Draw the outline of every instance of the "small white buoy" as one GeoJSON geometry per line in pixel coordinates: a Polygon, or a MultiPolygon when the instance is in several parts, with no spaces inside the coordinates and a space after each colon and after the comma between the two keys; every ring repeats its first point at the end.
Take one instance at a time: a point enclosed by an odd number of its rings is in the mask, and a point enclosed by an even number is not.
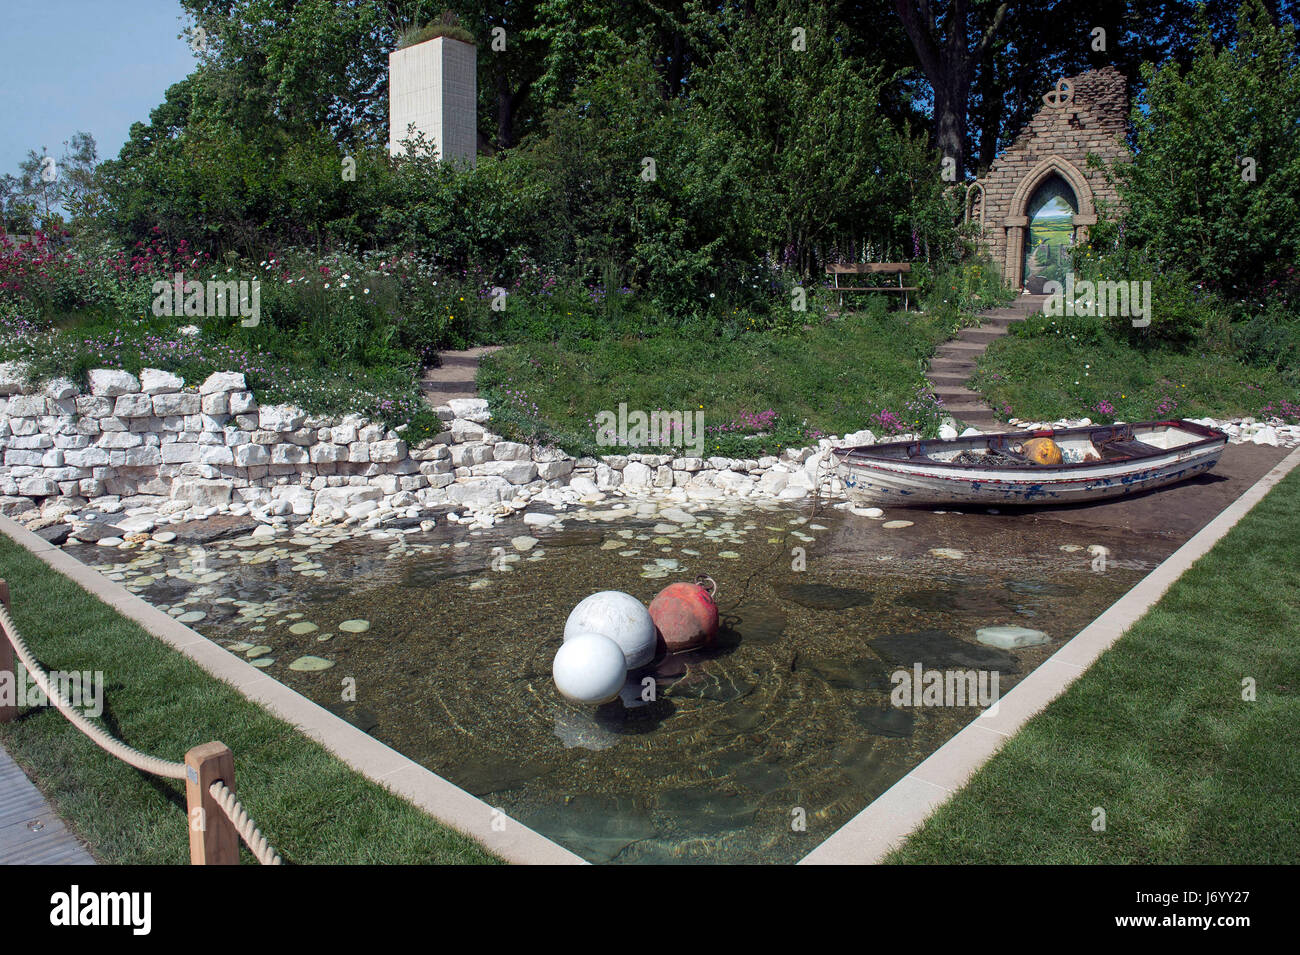
{"type": "Polygon", "coordinates": [[[615,591],[604,591],[590,595],[579,603],[570,614],[564,629],[565,642],[575,635],[590,633],[600,634],[614,641],[624,653],[628,670],[638,668],[652,662],[656,649],[655,626],[646,607],[634,597],[626,593],[615,591]]]}
{"type": "Polygon", "coordinates": [[[577,633],[568,635],[556,653],[553,663],[553,679],[558,690],[566,699],[585,704],[601,704],[617,698],[626,680],[627,662],[621,647],[610,638],[597,633],[577,633]]]}

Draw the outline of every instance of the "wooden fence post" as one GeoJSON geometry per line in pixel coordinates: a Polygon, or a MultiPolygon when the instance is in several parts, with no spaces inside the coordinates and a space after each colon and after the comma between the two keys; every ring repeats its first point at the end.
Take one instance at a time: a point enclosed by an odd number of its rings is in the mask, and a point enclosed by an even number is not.
{"type": "Polygon", "coordinates": [[[230,748],[220,742],[212,742],[193,747],[185,754],[187,803],[191,859],[191,865],[235,865],[239,863],[239,834],[209,790],[212,783],[220,780],[234,792],[233,756],[230,748]]]}
{"type": "MultiPolygon", "coordinates": [[[[16,718],[18,711],[17,691],[18,687],[14,650],[7,636],[0,633],[0,723],[6,723],[16,718]],[[9,692],[13,694],[12,702],[6,702],[3,697],[5,683],[8,684],[9,692]]],[[[0,579],[0,600],[6,609],[10,609],[10,594],[7,581],[0,579]]]]}

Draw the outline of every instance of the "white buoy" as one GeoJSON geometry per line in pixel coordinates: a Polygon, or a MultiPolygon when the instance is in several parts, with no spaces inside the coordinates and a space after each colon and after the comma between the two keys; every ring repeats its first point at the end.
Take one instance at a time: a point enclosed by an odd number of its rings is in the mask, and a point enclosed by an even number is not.
{"type": "Polygon", "coordinates": [[[601,704],[617,698],[626,681],[627,665],[622,649],[610,638],[596,633],[577,633],[567,637],[556,653],[553,663],[553,679],[558,690],[566,699],[585,704],[601,704]]]}
{"type": "Polygon", "coordinates": [[[564,638],[567,642],[574,635],[584,633],[597,633],[609,638],[619,645],[625,655],[628,669],[636,669],[651,662],[656,652],[655,626],[646,607],[632,595],[616,591],[606,591],[593,594],[581,601],[570,614],[564,629],[564,638]]]}

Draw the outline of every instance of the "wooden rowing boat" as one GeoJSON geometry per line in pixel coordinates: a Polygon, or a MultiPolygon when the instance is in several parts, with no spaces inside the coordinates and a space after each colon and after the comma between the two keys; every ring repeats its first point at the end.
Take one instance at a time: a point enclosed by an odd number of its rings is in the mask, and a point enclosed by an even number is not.
{"type": "Polygon", "coordinates": [[[1182,481],[1208,471],[1216,464],[1228,440],[1224,432],[1182,419],[1064,429],[974,435],[950,440],[924,440],[832,449],[839,475],[851,500],[857,503],[875,505],[967,504],[972,505],[1068,504],[1130,495],[1182,481]],[[1058,465],[1037,465],[1020,453],[1023,443],[1034,437],[1049,437],[1059,446],[1064,462],[1058,465]]]}

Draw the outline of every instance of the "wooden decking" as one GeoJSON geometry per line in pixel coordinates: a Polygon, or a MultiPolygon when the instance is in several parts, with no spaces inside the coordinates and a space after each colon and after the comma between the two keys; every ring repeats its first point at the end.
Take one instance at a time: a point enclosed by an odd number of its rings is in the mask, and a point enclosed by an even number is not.
{"type": "Polygon", "coordinates": [[[0,864],[77,865],[95,865],[95,861],[65,825],[42,795],[4,749],[0,747],[0,864]]]}

